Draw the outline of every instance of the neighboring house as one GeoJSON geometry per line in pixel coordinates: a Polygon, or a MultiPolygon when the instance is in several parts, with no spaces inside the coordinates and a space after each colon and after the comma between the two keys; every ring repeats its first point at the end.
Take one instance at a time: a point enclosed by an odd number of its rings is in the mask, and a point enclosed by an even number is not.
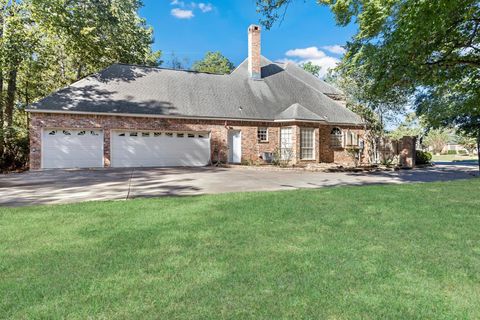
{"type": "Polygon", "coordinates": [[[179,70],[115,64],[96,74],[85,78],[41,100],[30,107],[30,169],[55,168],[189,166],[204,166],[217,160],[235,163],[270,160],[274,152],[292,163],[313,162],[344,163],[352,161],[343,148],[350,146],[358,146],[364,134],[364,125],[358,115],[345,108],[341,101],[342,92],[306,72],[294,64],[273,63],[260,55],[260,27],[253,25],[249,27],[249,57],[229,75],[218,75],[179,70]]]}
{"type": "Polygon", "coordinates": [[[462,153],[467,154],[469,153],[467,149],[463,146],[459,144],[456,142],[448,142],[442,150],[441,153],[444,154],[448,153],[449,151],[453,151],[456,153],[462,153]]]}

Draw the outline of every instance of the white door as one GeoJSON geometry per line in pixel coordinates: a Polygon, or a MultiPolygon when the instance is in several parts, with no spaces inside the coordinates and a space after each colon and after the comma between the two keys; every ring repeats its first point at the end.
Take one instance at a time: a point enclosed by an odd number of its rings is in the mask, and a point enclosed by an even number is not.
{"type": "Polygon", "coordinates": [[[112,131],[111,135],[112,139],[111,162],[112,167],[148,167],[205,166],[209,164],[211,151],[209,133],[193,132],[153,132],[131,131],[112,131]]]}
{"type": "Polygon", "coordinates": [[[58,129],[44,129],[42,136],[42,168],[94,168],[103,167],[103,130],[80,130],[58,129]]]}
{"type": "Polygon", "coordinates": [[[242,140],[241,139],[241,131],[229,131],[228,135],[229,155],[229,159],[228,159],[230,163],[240,163],[241,161],[242,150],[241,145],[242,140]]]}
{"type": "Polygon", "coordinates": [[[280,138],[281,160],[284,160],[289,161],[293,159],[293,130],[290,126],[285,128],[281,128],[280,137],[280,138]]]}

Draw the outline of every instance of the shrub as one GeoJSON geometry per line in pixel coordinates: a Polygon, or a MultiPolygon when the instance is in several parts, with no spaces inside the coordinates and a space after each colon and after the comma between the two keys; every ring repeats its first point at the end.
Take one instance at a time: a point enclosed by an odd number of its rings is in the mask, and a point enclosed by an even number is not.
{"type": "Polygon", "coordinates": [[[432,154],[428,152],[420,151],[422,150],[417,150],[416,153],[416,164],[428,164],[431,162],[432,158],[432,154]]]}
{"type": "Polygon", "coordinates": [[[28,162],[29,152],[29,140],[28,135],[26,129],[15,127],[5,130],[4,136],[5,138],[5,147],[3,155],[0,155],[0,172],[5,172],[17,170],[22,170],[26,168],[28,162]]]}
{"type": "Polygon", "coordinates": [[[467,153],[467,151],[465,150],[458,150],[458,154],[462,155],[466,155],[467,153]]]}
{"type": "Polygon", "coordinates": [[[456,155],[457,153],[457,151],[455,150],[448,150],[447,153],[449,155],[456,155]]]}

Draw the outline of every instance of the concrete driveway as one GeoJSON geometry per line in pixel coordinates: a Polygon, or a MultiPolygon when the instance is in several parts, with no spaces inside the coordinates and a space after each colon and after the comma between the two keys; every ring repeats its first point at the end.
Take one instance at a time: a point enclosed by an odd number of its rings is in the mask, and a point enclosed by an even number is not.
{"type": "Polygon", "coordinates": [[[63,170],[28,172],[18,174],[0,175],[0,206],[16,206],[64,203],[97,200],[115,200],[142,197],[154,197],[168,195],[190,195],[250,191],[264,191],[306,188],[317,188],[331,186],[421,182],[440,181],[471,178],[477,175],[478,166],[471,164],[451,164],[439,164],[430,168],[389,172],[363,173],[335,173],[292,171],[286,170],[280,171],[260,170],[253,168],[177,168],[131,169],[75,170],[63,170]]]}

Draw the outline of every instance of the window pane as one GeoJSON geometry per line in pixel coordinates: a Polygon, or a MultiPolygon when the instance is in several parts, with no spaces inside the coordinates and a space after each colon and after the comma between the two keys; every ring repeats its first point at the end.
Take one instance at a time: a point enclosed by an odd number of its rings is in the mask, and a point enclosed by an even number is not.
{"type": "Polygon", "coordinates": [[[293,156],[293,133],[292,128],[281,128],[280,139],[281,159],[284,160],[291,160],[293,156]]]}
{"type": "Polygon", "coordinates": [[[258,128],[257,131],[257,139],[260,141],[268,141],[268,128],[258,128]]]}
{"type": "Polygon", "coordinates": [[[302,128],[301,131],[301,159],[314,159],[314,129],[312,128],[302,128]]]}

